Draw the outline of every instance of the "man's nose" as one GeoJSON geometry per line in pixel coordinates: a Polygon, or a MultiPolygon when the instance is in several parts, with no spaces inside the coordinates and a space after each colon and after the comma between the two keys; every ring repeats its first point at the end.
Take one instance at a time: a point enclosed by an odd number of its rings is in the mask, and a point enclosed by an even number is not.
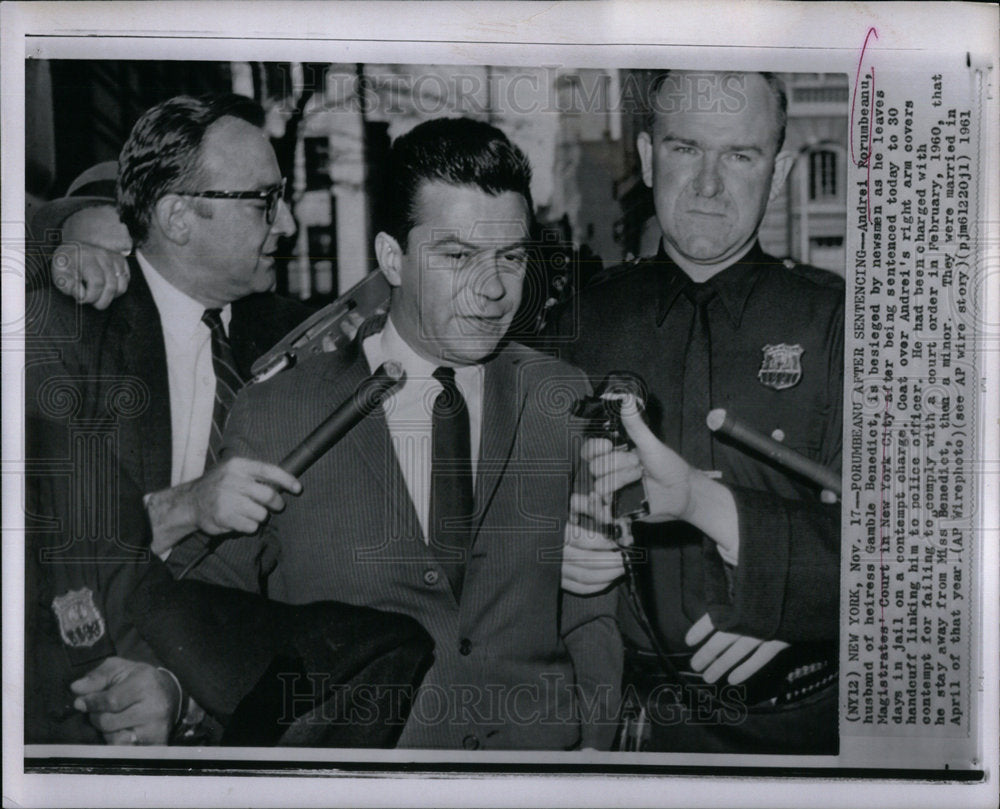
{"type": "Polygon", "coordinates": [[[478,294],[490,300],[498,300],[504,297],[507,291],[501,276],[503,269],[502,265],[496,256],[490,256],[482,259],[479,269],[476,285],[476,290],[478,294]]]}
{"type": "Polygon", "coordinates": [[[719,169],[719,156],[711,153],[706,153],[702,156],[698,173],[695,179],[695,190],[699,196],[710,198],[715,196],[721,191],[723,184],[719,169]]]}
{"type": "Polygon", "coordinates": [[[272,231],[282,236],[290,236],[296,232],[297,226],[289,205],[284,199],[279,200],[276,214],[274,222],[271,227],[272,231]]]}

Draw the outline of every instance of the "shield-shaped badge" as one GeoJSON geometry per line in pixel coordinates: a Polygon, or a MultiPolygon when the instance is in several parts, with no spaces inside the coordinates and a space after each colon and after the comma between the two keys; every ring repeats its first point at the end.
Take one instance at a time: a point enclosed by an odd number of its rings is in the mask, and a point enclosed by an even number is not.
{"type": "Polygon", "coordinates": [[[53,599],[52,608],[58,620],[61,637],[66,645],[76,648],[92,646],[105,635],[105,622],[94,600],[92,591],[87,587],[77,590],[72,590],[53,599]]]}
{"type": "Polygon", "coordinates": [[[803,352],[802,346],[797,344],[791,345],[783,343],[775,345],[766,345],[762,348],[763,360],[758,376],[761,383],[776,390],[781,390],[793,387],[801,380],[802,375],[801,356],[803,352]]]}

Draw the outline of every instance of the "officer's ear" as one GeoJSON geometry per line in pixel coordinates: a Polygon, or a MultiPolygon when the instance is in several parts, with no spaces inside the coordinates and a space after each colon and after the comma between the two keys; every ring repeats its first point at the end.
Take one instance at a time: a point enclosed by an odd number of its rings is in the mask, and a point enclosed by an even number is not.
{"type": "Polygon", "coordinates": [[[795,161],[795,155],[790,152],[782,151],[775,158],[769,197],[769,201],[774,200],[783,188],[792,167],[795,161]]]}
{"type": "Polygon", "coordinates": [[[375,252],[379,268],[391,286],[396,287],[401,286],[401,272],[403,251],[398,242],[394,237],[382,231],[375,236],[375,252]]]}
{"type": "Polygon", "coordinates": [[[189,200],[181,195],[168,193],[159,199],[154,208],[153,215],[154,222],[165,238],[174,243],[180,245],[187,244],[191,237],[191,217],[194,213],[189,200]]]}
{"type": "Polygon", "coordinates": [[[644,184],[648,187],[653,188],[652,143],[650,132],[643,131],[637,135],[636,143],[642,170],[642,177],[644,184]]]}

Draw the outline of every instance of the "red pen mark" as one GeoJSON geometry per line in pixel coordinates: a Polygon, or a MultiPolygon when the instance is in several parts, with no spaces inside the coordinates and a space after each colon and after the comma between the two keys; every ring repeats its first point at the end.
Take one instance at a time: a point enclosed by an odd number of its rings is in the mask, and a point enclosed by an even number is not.
{"type": "MultiPolygon", "coordinates": [[[[871,27],[868,30],[859,58],[852,100],[851,111],[850,134],[850,143],[851,159],[859,168],[861,164],[856,160],[854,150],[854,117],[857,93],[862,68],[868,43],[873,34],[877,40],[878,38],[877,28],[871,27]]],[[[873,71],[873,80],[874,78],[874,69],[873,71]]]]}

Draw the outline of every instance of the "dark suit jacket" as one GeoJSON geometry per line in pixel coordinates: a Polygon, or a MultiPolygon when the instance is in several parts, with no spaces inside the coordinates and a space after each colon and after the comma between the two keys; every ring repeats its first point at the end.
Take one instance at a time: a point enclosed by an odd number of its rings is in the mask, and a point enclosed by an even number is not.
{"type": "MultiPolygon", "coordinates": [[[[27,299],[28,343],[26,410],[68,424],[89,422],[102,426],[116,443],[116,451],[124,470],[143,493],[169,487],[171,470],[171,416],[166,357],[160,316],[142,272],[135,260],[130,258],[131,278],[129,290],[104,310],[75,304],[71,299],[51,289],[29,294],[27,299]]],[[[248,379],[252,363],[311,313],[306,306],[270,293],[252,295],[233,303],[229,338],[239,370],[248,379]]]]}
{"type": "MultiPolygon", "coordinates": [[[[26,740],[38,742],[100,742],[84,716],[70,709],[67,685],[111,654],[154,664],[159,660],[124,614],[130,592],[144,571],[161,564],[148,553],[149,534],[141,494],[170,485],[171,425],[166,362],[160,317],[141,271],[133,261],[130,290],[103,311],[80,305],[50,288],[26,295],[26,458],[28,466],[26,590],[27,688],[26,740]],[[74,649],[62,639],[51,604],[54,597],[86,589],[84,614],[100,613],[106,629],[99,643],[74,649]]],[[[255,295],[233,305],[231,339],[236,359],[246,374],[253,361],[309,313],[304,306],[271,295],[255,295]]]]}
{"type": "MultiPolygon", "coordinates": [[[[101,744],[102,738],[84,714],[74,709],[69,684],[97,666],[105,657],[114,654],[135,661],[159,665],[159,660],[124,615],[131,591],[152,564],[167,569],[144,549],[148,544],[148,528],[139,492],[124,478],[108,498],[93,502],[94,508],[82,508],[76,494],[70,433],[56,424],[31,418],[26,422],[28,471],[25,502],[25,610],[26,626],[25,685],[25,743],[101,744]],[[113,516],[104,511],[110,505],[113,516]]],[[[107,481],[115,464],[114,457],[106,454],[85,467],[107,481]]]]}
{"type": "MultiPolygon", "coordinates": [[[[256,536],[227,541],[195,571],[207,580],[267,593],[273,599],[295,603],[331,598],[414,616],[434,637],[436,661],[426,677],[400,741],[400,747],[568,749],[580,744],[607,748],[614,733],[621,672],[621,647],[615,618],[616,594],[582,598],[559,593],[564,526],[578,448],[570,434],[568,410],[589,388],[580,371],[517,344],[509,344],[486,366],[482,438],[475,494],[477,526],[460,601],[456,601],[443,570],[425,541],[380,410],[365,420],[300,477],[305,489],[256,536]]],[[[319,356],[265,383],[244,389],[231,413],[223,452],[278,461],[349,395],[370,370],[356,340],[349,351],[319,356]]],[[[192,555],[185,542],[171,554],[170,564],[183,566],[192,555]]]]}

